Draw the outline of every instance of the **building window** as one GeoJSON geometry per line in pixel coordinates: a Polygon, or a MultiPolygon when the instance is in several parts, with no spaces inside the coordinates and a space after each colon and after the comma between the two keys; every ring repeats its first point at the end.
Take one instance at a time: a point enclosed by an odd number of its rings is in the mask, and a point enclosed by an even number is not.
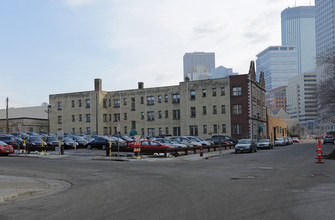
{"type": "Polygon", "coordinates": [[[162,128],[160,126],[159,131],[159,135],[162,135],[162,128]]]}
{"type": "Polygon", "coordinates": [[[79,133],[82,134],[82,127],[79,128],[79,133]]]}
{"type": "Polygon", "coordinates": [[[141,112],[141,119],[144,120],[144,116],[145,116],[144,112],[141,112]]]}
{"type": "Polygon", "coordinates": [[[120,114],[114,114],[114,122],[116,122],[120,120],[120,114]]]}
{"type": "Polygon", "coordinates": [[[202,92],[202,97],[206,97],[206,89],[203,89],[202,92]]]}
{"type": "Polygon", "coordinates": [[[144,128],[141,128],[141,135],[145,136],[143,135],[145,135],[144,128]]]}
{"type": "Polygon", "coordinates": [[[240,104],[237,104],[233,105],[233,113],[234,115],[238,115],[242,114],[242,105],[240,104]]]}
{"type": "Polygon", "coordinates": [[[90,108],[90,106],[91,102],[90,104],[90,99],[86,99],[86,108],[90,108]]]}
{"type": "Polygon", "coordinates": [[[62,116],[58,116],[58,124],[62,124],[62,116]]]}
{"type": "Polygon", "coordinates": [[[191,118],[195,118],[196,116],[196,108],[194,107],[189,108],[191,109],[191,118]]]}
{"type": "Polygon", "coordinates": [[[191,90],[190,93],[190,98],[191,100],[195,100],[196,96],[196,94],[195,90],[191,90]]]}
{"type": "Polygon", "coordinates": [[[155,129],[153,128],[148,128],[148,136],[153,137],[155,136],[155,129]]]}
{"type": "Polygon", "coordinates": [[[180,94],[173,94],[172,97],[173,97],[173,101],[171,102],[176,103],[180,103],[180,94]]]}
{"type": "Polygon", "coordinates": [[[240,87],[233,87],[233,96],[241,96],[242,94],[242,88],[240,87]]]}
{"type": "Polygon", "coordinates": [[[169,133],[169,128],[167,126],[165,129],[165,134],[168,135],[169,133]]]}
{"type": "Polygon", "coordinates": [[[128,132],[127,126],[125,126],[124,129],[124,134],[126,135],[128,132]]]}
{"type": "Polygon", "coordinates": [[[225,105],[222,105],[221,108],[221,114],[226,114],[226,112],[225,105]]]}
{"type": "Polygon", "coordinates": [[[203,125],[203,134],[207,134],[207,125],[203,125]]]}
{"type": "Polygon", "coordinates": [[[154,96],[148,96],[147,99],[147,105],[154,105],[154,96]]]}
{"type": "Polygon", "coordinates": [[[173,127],[173,135],[176,136],[181,136],[181,131],[180,127],[173,127]]]}
{"type": "Polygon", "coordinates": [[[125,98],[123,99],[124,105],[127,105],[127,98],[125,98]]]}
{"type": "Polygon", "coordinates": [[[86,122],[91,122],[91,115],[90,114],[86,114],[86,122]]]}
{"type": "Polygon", "coordinates": [[[225,87],[221,87],[221,96],[225,96],[225,87]]]}
{"type": "Polygon", "coordinates": [[[203,106],[203,115],[207,115],[207,110],[206,106],[203,106]]]}
{"type": "Polygon", "coordinates": [[[86,132],[89,136],[91,133],[91,128],[89,127],[86,128],[86,132]]]}
{"type": "Polygon", "coordinates": [[[165,118],[168,118],[168,110],[165,110],[165,118]]]}
{"type": "Polygon", "coordinates": [[[105,122],[109,121],[107,119],[108,115],[107,114],[103,114],[103,121],[105,122]]]}
{"type": "Polygon", "coordinates": [[[62,110],[62,102],[60,101],[56,104],[58,104],[58,110],[62,110]]]}
{"type": "Polygon", "coordinates": [[[108,100],[109,104],[109,106],[110,108],[112,104],[111,103],[111,99],[108,100]]]}
{"type": "Polygon", "coordinates": [[[153,111],[149,111],[148,113],[147,111],[147,120],[150,121],[154,121],[154,112],[153,111]]]}
{"type": "Polygon", "coordinates": [[[213,107],[213,114],[217,114],[217,106],[215,104],[213,107]]]}
{"type": "Polygon", "coordinates": [[[103,99],[103,108],[107,108],[107,99],[103,99]]]}
{"type": "Polygon", "coordinates": [[[72,100],[72,107],[75,107],[75,102],[76,101],[72,100]]]}
{"type": "Polygon", "coordinates": [[[144,104],[144,97],[141,97],[141,104],[144,104]]]}
{"type": "Polygon", "coordinates": [[[82,100],[78,100],[78,106],[81,107],[82,107],[82,100]]]}
{"type": "Polygon", "coordinates": [[[215,96],[216,96],[216,88],[212,88],[212,95],[215,96]]]}
{"type": "Polygon", "coordinates": [[[135,98],[132,98],[131,101],[131,111],[135,111],[135,98]]]}
{"type": "Polygon", "coordinates": [[[175,120],[179,120],[180,118],[180,110],[173,110],[173,119],[175,120]]]}
{"type": "Polygon", "coordinates": [[[165,102],[168,102],[168,95],[165,95],[165,102]]]}
{"type": "Polygon", "coordinates": [[[103,130],[104,135],[108,135],[108,127],[104,127],[103,130]]]}
{"type": "Polygon", "coordinates": [[[158,118],[161,119],[162,117],[162,111],[159,111],[158,114],[159,115],[158,118]]]}
{"type": "Polygon", "coordinates": [[[113,120],[112,119],[112,115],[110,113],[109,115],[109,121],[113,120]]]}
{"type": "Polygon", "coordinates": [[[75,115],[72,115],[72,122],[75,122],[75,115]]]}
{"type": "Polygon", "coordinates": [[[218,128],[217,124],[214,124],[213,129],[213,133],[216,134],[218,133],[218,128]]]}
{"type": "Polygon", "coordinates": [[[79,121],[82,121],[82,116],[83,115],[79,114],[79,121]]]}
{"type": "Polygon", "coordinates": [[[193,125],[189,127],[190,129],[190,135],[193,136],[198,136],[198,126],[197,125],[193,125]]]}
{"type": "Polygon", "coordinates": [[[114,127],[114,134],[115,134],[119,133],[117,131],[117,127],[114,127]]]}
{"type": "Polygon", "coordinates": [[[75,134],[75,128],[72,128],[72,134],[75,134]]]}
{"type": "Polygon", "coordinates": [[[222,133],[227,133],[226,130],[226,124],[222,124],[222,133]]]}
{"type": "Polygon", "coordinates": [[[233,133],[236,134],[242,134],[242,125],[240,124],[234,124],[233,127],[233,133]]]}
{"type": "Polygon", "coordinates": [[[160,95],[158,95],[158,103],[161,103],[162,101],[162,96],[160,95]]]}
{"type": "Polygon", "coordinates": [[[114,108],[116,108],[120,107],[120,99],[115,99],[113,100],[114,104],[114,108]]]}
{"type": "Polygon", "coordinates": [[[136,121],[131,121],[131,129],[136,129],[136,121]]]}
{"type": "Polygon", "coordinates": [[[124,113],[124,120],[127,120],[127,113],[124,113]]]}

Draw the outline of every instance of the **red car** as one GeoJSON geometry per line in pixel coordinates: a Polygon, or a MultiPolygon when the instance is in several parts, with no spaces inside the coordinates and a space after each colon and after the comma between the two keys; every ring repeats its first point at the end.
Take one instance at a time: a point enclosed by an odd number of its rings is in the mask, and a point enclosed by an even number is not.
{"type": "Polygon", "coordinates": [[[300,141],[298,137],[293,137],[292,139],[293,143],[300,143],[300,141]]]}
{"type": "Polygon", "coordinates": [[[142,149],[159,149],[170,148],[174,148],[174,147],[166,145],[164,145],[156,141],[152,140],[142,140],[139,145],[136,145],[136,143],[131,143],[129,144],[129,148],[133,148],[136,147],[136,148],[140,147],[142,149]]]}
{"type": "Polygon", "coordinates": [[[14,148],[12,146],[5,143],[1,141],[0,142],[0,155],[6,155],[14,153],[14,148]]]}

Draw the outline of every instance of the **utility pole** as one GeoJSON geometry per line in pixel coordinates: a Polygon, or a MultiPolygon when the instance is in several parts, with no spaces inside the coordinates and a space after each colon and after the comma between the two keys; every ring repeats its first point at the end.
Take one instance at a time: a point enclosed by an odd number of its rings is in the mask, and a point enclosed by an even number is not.
{"type": "Polygon", "coordinates": [[[7,96],[6,101],[6,133],[9,133],[9,126],[8,111],[8,104],[9,100],[7,96]]]}

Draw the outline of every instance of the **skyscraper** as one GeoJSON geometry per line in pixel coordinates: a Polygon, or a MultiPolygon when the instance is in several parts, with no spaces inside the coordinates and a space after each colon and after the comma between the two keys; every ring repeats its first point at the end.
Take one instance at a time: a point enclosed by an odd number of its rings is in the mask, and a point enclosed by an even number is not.
{"type": "Polygon", "coordinates": [[[335,4],[334,0],[315,0],[315,24],[316,46],[316,55],[317,55],[329,49],[333,49],[335,46],[335,38],[334,40],[335,34],[335,4]]]}
{"type": "Polygon", "coordinates": [[[270,46],[255,56],[257,57],[256,63],[257,75],[257,80],[260,76],[260,72],[263,71],[265,76],[265,81],[266,91],[270,91],[272,89],[282,86],[288,86],[288,78],[298,75],[298,65],[297,50],[295,46],[270,46]]]}
{"type": "Polygon", "coordinates": [[[184,75],[184,79],[190,74],[191,74],[195,72],[195,69],[199,69],[200,67],[198,66],[201,66],[201,69],[205,69],[209,71],[210,70],[215,68],[215,53],[213,52],[206,53],[204,52],[195,52],[193,53],[185,53],[184,57],[183,58],[184,75]]]}
{"type": "Polygon", "coordinates": [[[315,38],[315,6],[301,6],[299,7],[287,8],[281,12],[281,23],[282,45],[285,46],[289,46],[293,45],[297,47],[298,65],[298,73],[302,73],[316,69],[315,68],[316,47],[315,38]]]}

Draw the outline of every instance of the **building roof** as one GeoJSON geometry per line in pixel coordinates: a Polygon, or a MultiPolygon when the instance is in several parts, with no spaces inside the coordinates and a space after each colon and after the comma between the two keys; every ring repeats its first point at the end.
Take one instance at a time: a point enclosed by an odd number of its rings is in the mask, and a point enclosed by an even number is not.
{"type": "MultiPolygon", "coordinates": [[[[8,111],[8,118],[11,119],[23,118],[38,119],[48,119],[47,108],[47,106],[35,106],[37,107],[33,107],[13,108],[9,108],[8,111]]],[[[6,109],[0,109],[0,120],[2,119],[6,119],[6,109]]]]}

